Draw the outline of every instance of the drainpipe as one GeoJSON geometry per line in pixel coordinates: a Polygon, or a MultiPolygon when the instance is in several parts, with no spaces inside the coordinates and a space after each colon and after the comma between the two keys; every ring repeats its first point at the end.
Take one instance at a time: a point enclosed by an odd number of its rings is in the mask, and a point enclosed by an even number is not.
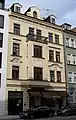
{"type": "Polygon", "coordinates": [[[66,49],[65,40],[64,33],[64,29],[62,30],[63,38],[63,43],[64,55],[64,62],[65,70],[65,74],[66,86],[66,106],[68,104],[67,91],[67,64],[66,53],[66,49]]]}

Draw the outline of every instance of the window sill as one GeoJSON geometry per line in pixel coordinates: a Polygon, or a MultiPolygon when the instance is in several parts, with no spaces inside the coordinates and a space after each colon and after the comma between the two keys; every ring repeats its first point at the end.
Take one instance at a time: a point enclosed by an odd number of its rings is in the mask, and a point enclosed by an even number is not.
{"type": "Polygon", "coordinates": [[[21,56],[13,55],[13,54],[10,56],[19,57],[23,57],[21,56]]]}
{"type": "Polygon", "coordinates": [[[46,58],[40,57],[31,56],[34,58],[40,59],[44,59],[46,58]]]}
{"type": "Polygon", "coordinates": [[[68,64],[67,62],[67,65],[76,66],[76,64],[68,64]]]}
{"type": "Polygon", "coordinates": [[[58,63],[62,64],[62,62],[52,61],[48,60],[48,62],[51,62],[58,63]]]}
{"type": "Polygon", "coordinates": [[[19,80],[19,77],[18,79],[16,78],[12,78],[12,80],[19,80]]]}

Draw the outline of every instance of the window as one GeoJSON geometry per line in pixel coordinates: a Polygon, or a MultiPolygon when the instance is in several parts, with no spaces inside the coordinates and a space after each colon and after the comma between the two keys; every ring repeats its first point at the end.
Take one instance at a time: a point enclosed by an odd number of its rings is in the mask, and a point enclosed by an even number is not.
{"type": "Polygon", "coordinates": [[[34,28],[29,27],[29,33],[30,35],[34,35],[34,28]]]}
{"type": "Polygon", "coordinates": [[[52,33],[48,33],[49,41],[53,43],[53,34],[52,33]]]}
{"type": "Polygon", "coordinates": [[[56,52],[56,62],[60,62],[60,52],[56,52]]]}
{"type": "Polygon", "coordinates": [[[67,54],[67,64],[70,64],[71,56],[71,54],[67,54]]]}
{"type": "Polygon", "coordinates": [[[76,82],[76,73],[74,73],[74,82],[76,82]]]}
{"type": "Polygon", "coordinates": [[[5,1],[6,0],[0,0],[0,9],[4,9],[5,1]]]}
{"type": "Polygon", "coordinates": [[[51,70],[50,71],[50,81],[53,82],[55,81],[55,72],[51,70]]]}
{"type": "Polygon", "coordinates": [[[36,28],[36,33],[37,37],[36,38],[40,40],[41,38],[41,30],[37,29],[36,28]]]}
{"type": "Polygon", "coordinates": [[[3,3],[0,2],[0,9],[4,8],[3,7],[3,3]]]}
{"type": "Polygon", "coordinates": [[[3,33],[0,33],[0,48],[2,48],[3,44],[3,33]]]}
{"type": "Polygon", "coordinates": [[[73,62],[74,66],[76,62],[75,58],[76,60],[76,55],[72,55],[73,57],[73,62]]]}
{"type": "Polygon", "coordinates": [[[72,82],[72,72],[69,72],[68,75],[68,82],[72,82]]]}
{"type": "Polygon", "coordinates": [[[42,46],[40,46],[34,45],[34,57],[42,58],[42,46]]]}
{"type": "Polygon", "coordinates": [[[61,71],[57,71],[57,82],[61,82],[61,71]]]}
{"type": "Polygon", "coordinates": [[[74,47],[74,39],[71,39],[71,47],[75,48],[74,47]]]}
{"type": "Polygon", "coordinates": [[[52,23],[55,24],[55,18],[50,18],[52,19],[52,23]]]}
{"type": "Polygon", "coordinates": [[[70,95],[70,102],[73,102],[73,92],[71,90],[70,95]]]}
{"type": "Polygon", "coordinates": [[[29,35],[30,39],[30,40],[34,40],[34,28],[29,27],[29,33],[30,37],[29,35]]]}
{"type": "Polygon", "coordinates": [[[38,67],[34,67],[34,80],[43,80],[43,69],[38,67]]]}
{"type": "Polygon", "coordinates": [[[13,44],[13,55],[18,56],[19,56],[20,48],[20,44],[14,43],[13,44]]]}
{"type": "Polygon", "coordinates": [[[59,44],[59,35],[56,35],[55,33],[55,43],[58,44],[59,44]]]}
{"type": "Polygon", "coordinates": [[[15,24],[14,22],[14,33],[18,35],[20,35],[20,25],[19,24],[15,24]]]}
{"type": "Polygon", "coordinates": [[[16,6],[16,12],[20,13],[20,7],[16,6]]]}
{"type": "Polygon", "coordinates": [[[2,15],[0,15],[0,28],[4,28],[4,16],[2,15]]]}
{"type": "Polygon", "coordinates": [[[19,79],[19,66],[12,66],[12,79],[16,80],[19,79]]]}
{"type": "Polygon", "coordinates": [[[75,93],[75,103],[76,101],[76,91],[75,93]]]}
{"type": "Polygon", "coordinates": [[[69,46],[69,38],[66,38],[66,46],[69,46]]]}
{"type": "Polygon", "coordinates": [[[2,52],[0,52],[0,68],[2,68],[2,52]]]}
{"type": "Polygon", "coordinates": [[[33,17],[36,18],[37,18],[37,12],[35,10],[33,13],[33,17]]]}
{"type": "Polygon", "coordinates": [[[49,61],[54,61],[54,51],[50,50],[49,51],[49,61]]]}
{"type": "Polygon", "coordinates": [[[1,72],[0,74],[0,88],[1,86],[1,72]]]}

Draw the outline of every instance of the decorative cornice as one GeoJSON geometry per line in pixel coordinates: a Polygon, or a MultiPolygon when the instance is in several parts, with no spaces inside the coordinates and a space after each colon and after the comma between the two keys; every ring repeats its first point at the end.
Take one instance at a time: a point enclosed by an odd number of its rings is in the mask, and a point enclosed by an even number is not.
{"type": "Polygon", "coordinates": [[[53,63],[52,65],[48,65],[48,67],[57,66],[62,69],[64,68],[62,67],[58,64],[53,63]]]}

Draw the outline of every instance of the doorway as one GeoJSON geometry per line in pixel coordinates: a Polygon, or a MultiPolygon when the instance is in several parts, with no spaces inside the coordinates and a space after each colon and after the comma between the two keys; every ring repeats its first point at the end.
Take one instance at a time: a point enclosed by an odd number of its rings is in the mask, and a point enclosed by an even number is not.
{"type": "Polygon", "coordinates": [[[8,94],[8,115],[19,115],[19,114],[23,109],[23,92],[21,91],[9,91],[8,94]]]}

